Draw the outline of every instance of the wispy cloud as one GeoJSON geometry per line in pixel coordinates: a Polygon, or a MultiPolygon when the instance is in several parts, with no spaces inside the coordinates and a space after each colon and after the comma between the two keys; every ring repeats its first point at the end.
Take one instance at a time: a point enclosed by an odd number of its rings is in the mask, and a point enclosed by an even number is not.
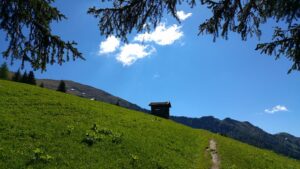
{"type": "Polygon", "coordinates": [[[175,24],[171,25],[173,26],[166,27],[165,23],[160,23],[153,32],[149,33],[138,34],[134,39],[134,41],[143,42],[155,42],[156,44],[164,46],[165,45],[169,45],[173,44],[176,40],[180,39],[183,35],[183,32],[181,31],[181,27],[175,24]]]}
{"type": "Polygon", "coordinates": [[[109,36],[105,41],[101,42],[99,46],[100,48],[99,52],[100,56],[102,54],[106,54],[110,53],[115,52],[120,45],[120,39],[119,39],[114,36],[109,36]]]}
{"type": "Polygon", "coordinates": [[[118,54],[116,59],[120,62],[125,66],[129,66],[136,62],[139,58],[140,59],[144,58],[150,55],[157,50],[155,48],[148,45],[143,45],[135,43],[129,43],[131,44],[126,44],[120,48],[120,53],[118,54]]]}
{"type": "Polygon", "coordinates": [[[281,105],[277,105],[275,106],[270,109],[266,109],[264,110],[266,113],[273,114],[277,112],[284,112],[288,111],[288,108],[285,106],[281,105]]]}
{"type": "Polygon", "coordinates": [[[180,20],[183,21],[192,16],[192,13],[186,13],[183,11],[177,11],[177,15],[180,20]]]}

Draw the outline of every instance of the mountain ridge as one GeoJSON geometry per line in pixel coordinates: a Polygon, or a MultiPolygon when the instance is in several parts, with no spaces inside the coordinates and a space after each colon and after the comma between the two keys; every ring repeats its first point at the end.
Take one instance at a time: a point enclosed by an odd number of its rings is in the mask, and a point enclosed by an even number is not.
{"type": "MultiPolygon", "coordinates": [[[[116,105],[133,110],[144,112],[148,113],[149,111],[135,104],[128,101],[117,96],[115,96],[103,90],[96,88],[92,86],[83,84],[69,80],[64,80],[64,81],[66,85],[67,93],[92,100],[105,102],[108,103],[116,105]]],[[[42,82],[44,85],[44,87],[49,89],[56,90],[60,82],[60,80],[45,79],[37,79],[37,83],[39,86],[42,82]]]]}
{"type": "Polygon", "coordinates": [[[247,121],[243,122],[238,121],[230,118],[226,118],[222,120],[216,118],[212,116],[206,116],[199,118],[190,118],[182,116],[178,117],[172,115],[171,119],[182,124],[192,127],[192,128],[203,129],[229,137],[243,142],[257,147],[272,150],[277,153],[291,157],[296,159],[300,159],[300,138],[287,133],[283,133],[271,134],[256,126],[247,121]]]}

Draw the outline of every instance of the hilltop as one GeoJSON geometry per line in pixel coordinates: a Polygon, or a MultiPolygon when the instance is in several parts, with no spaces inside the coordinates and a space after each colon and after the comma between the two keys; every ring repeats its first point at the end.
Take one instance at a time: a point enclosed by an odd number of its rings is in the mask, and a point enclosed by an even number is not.
{"type": "Polygon", "coordinates": [[[114,105],[95,101],[30,85],[0,80],[0,159],[0,168],[135,168],[194,169],[206,169],[211,167],[211,158],[207,149],[211,139],[216,140],[216,146],[220,160],[221,169],[237,168],[248,169],[291,169],[300,168],[300,162],[274,153],[270,151],[259,149],[237,141],[203,130],[193,129],[166,119],[127,109],[114,105]]]}
{"type": "MultiPolygon", "coordinates": [[[[139,106],[124,99],[120,98],[100,89],[98,89],[94,87],[82,84],[72,81],[68,80],[64,80],[64,81],[66,85],[67,93],[92,100],[105,102],[111,104],[117,105],[126,108],[138,111],[146,112],[150,112],[146,109],[142,108],[139,106]]],[[[59,80],[43,79],[37,79],[37,84],[39,84],[43,83],[45,88],[56,90],[60,82],[59,80]]]]}

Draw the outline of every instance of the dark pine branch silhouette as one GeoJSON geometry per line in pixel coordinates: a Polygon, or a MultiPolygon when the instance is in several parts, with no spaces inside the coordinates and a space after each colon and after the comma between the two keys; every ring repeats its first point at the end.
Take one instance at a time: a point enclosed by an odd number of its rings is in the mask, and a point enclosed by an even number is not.
{"type": "Polygon", "coordinates": [[[6,33],[6,40],[8,43],[7,49],[2,54],[4,58],[10,58],[12,64],[15,59],[21,60],[22,62],[21,67],[23,68],[25,62],[29,62],[34,70],[41,69],[42,71],[46,70],[46,66],[48,63],[52,64],[57,63],[61,65],[64,61],[69,61],[72,55],[73,60],[79,58],[84,59],[82,55],[75,46],[76,46],[76,42],[64,41],[58,36],[52,34],[50,24],[55,21],[58,22],[66,18],[57,8],[51,6],[51,3],[55,0],[4,0],[0,2],[0,29],[6,33]]]}
{"type": "MultiPolygon", "coordinates": [[[[300,28],[299,24],[300,10],[300,0],[286,0],[282,1],[266,0],[261,1],[253,0],[198,0],[209,9],[210,9],[213,15],[204,22],[199,24],[199,34],[212,34],[214,41],[219,37],[228,39],[228,32],[234,32],[240,34],[242,40],[247,40],[248,37],[255,36],[259,38],[262,33],[260,26],[270,20],[274,20],[278,23],[280,22],[285,23],[285,28],[278,27],[274,28],[274,34],[271,42],[262,43],[257,45],[256,50],[260,50],[262,54],[275,55],[276,59],[283,55],[294,62],[289,71],[296,70],[300,71],[300,28]]],[[[124,41],[127,41],[126,36],[134,30],[138,32],[150,31],[151,27],[155,28],[161,20],[165,11],[171,14],[174,18],[180,22],[176,13],[177,9],[176,6],[185,2],[189,4],[192,9],[196,4],[196,0],[114,0],[111,8],[99,8],[93,7],[88,10],[88,13],[93,15],[99,19],[99,25],[100,33],[105,36],[114,35],[120,38],[124,41]]]]}

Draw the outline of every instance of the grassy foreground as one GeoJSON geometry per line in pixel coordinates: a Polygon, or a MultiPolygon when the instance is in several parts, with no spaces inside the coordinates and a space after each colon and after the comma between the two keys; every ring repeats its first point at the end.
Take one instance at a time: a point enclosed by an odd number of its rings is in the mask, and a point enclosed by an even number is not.
{"type": "Polygon", "coordinates": [[[57,168],[61,169],[66,168],[98,168],[108,168],[117,169],[121,168],[162,169],[210,169],[210,155],[205,150],[211,138],[216,139],[222,169],[300,169],[300,162],[281,156],[269,151],[263,150],[202,130],[195,130],[171,121],[112,105],[90,100],[29,85],[0,80],[0,169],[17,168],[57,168]]]}
{"type": "Polygon", "coordinates": [[[77,168],[112,168],[116,169],[121,168],[169,168],[184,169],[189,168],[193,169],[206,168],[210,165],[209,156],[205,156],[205,148],[208,144],[208,138],[204,138],[199,135],[197,131],[173,122],[142,113],[129,110],[123,108],[62,93],[24,84],[5,81],[0,81],[0,168],[77,168]]]}

